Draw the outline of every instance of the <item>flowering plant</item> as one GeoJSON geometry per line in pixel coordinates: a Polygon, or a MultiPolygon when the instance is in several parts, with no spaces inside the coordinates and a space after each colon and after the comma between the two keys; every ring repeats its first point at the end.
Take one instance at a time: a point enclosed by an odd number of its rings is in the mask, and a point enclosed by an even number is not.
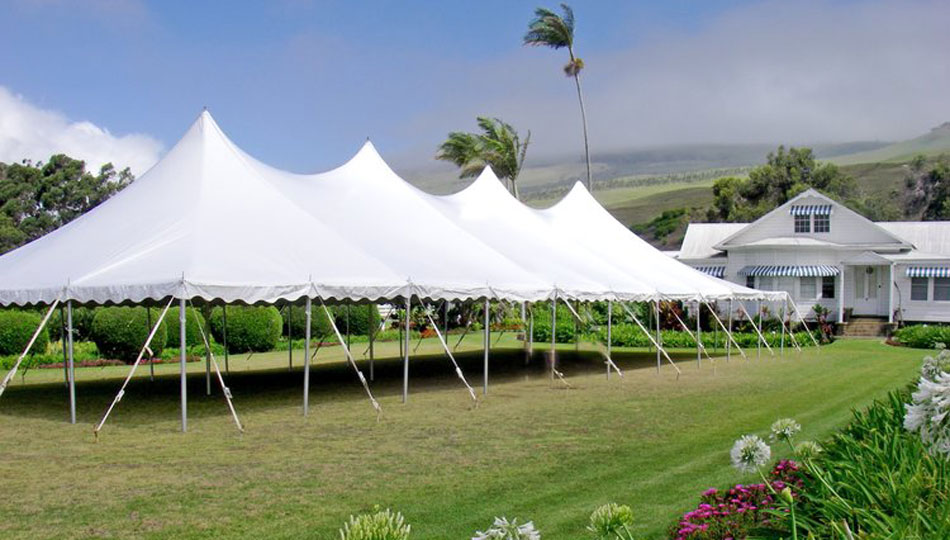
{"type": "Polygon", "coordinates": [[[933,366],[925,365],[916,390],[912,395],[912,402],[905,405],[904,428],[913,433],[917,433],[932,454],[943,456],[950,460],[950,373],[943,371],[934,372],[933,366]]]}
{"type": "Polygon", "coordinates": [[[518,524],[517,518],[510,521],[504,517],[496,517],[491,527],[484,532],[477,531],[471,540],[541,540],[540,532],[535,527],[533,522],[529,521],[523,524],[518,524]]]}
{"type": "Polygon", "coordinates": [[[634,521],[632,509],[628,506],[614,503],[608,503],[596,509],[590,516],[590,523],[587,528],[597,540],[633,540],[633,536],[630,530],[634,521]]]}

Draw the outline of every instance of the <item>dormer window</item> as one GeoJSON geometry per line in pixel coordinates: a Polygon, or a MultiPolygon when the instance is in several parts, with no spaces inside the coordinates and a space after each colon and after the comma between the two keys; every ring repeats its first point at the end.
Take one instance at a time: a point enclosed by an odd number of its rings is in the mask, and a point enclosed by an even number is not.
{"type": "Polygon", "coordinates": [[[794,215],[794,233],[811,233],[811,216],[806,214],[804,215],[794,215]]]}
{"type": "Polygon", "coordinates": [[[815,233],[826,233],[830,232],[830,215],[824,214],[814,214],[814,226],[813,228],[815,233]]]}

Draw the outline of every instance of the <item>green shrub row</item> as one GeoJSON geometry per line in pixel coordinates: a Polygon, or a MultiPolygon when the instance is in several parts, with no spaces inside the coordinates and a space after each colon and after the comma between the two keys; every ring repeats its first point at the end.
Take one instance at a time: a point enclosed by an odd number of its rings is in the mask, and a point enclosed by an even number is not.
{"type": "MultiPolygon", "coordinates": [[[[274,349],[279,341],[283,327],[283,320],[277,308],[273,306],[229,306],[227,312],[227,343],[228,351],[233,353],[254,352],[266,352],[274,349]]],[[[212,310],[210,322],[211,331],[215,340],[220,343],[224,343],[224,315],[221,307],[217,307],[212,310]]]]}
{"type": "Polygon", "coordinates": [[[894,339],[903,345],[914,348],[931,349],[936,348],[938,343],[942,343],[946,346],[950,346],[950,326],[918,324],[906,326],[897,330],[894,334],[894,339]]]}
{"type": "MultiPolygon", "coordinates": [[[[18,355],[23,352],[41,322],[43,317],[36,312],[24,310],[1,310],[0,315],[0,355],[18,355]]],[[[45,353],[49,342],[49,336],[45,328],[38,336],[30,351],[39,354],[45,353]]]]}
{"type": "MultiPolygon", "coordinates": [[[[650,347],[652,343],[637,325],[624,323],[612,326],[611,339],[613,345],[623,347],[650,347]]],[[[686,331],[664,330],[661,333],[661,342],[664,347],[675,348],[692,348],[696,346],[694,338],[686,331]]],[[[727,339],[725,332],[702,332],[701,339],[706,348],[725,348],[727,339]]],[[[757,346],[759,339],[756,333],[747,333],[733,332],[734,340],[743,348],[752,348],[757,346]]],[[[770,346],[780,347],[782,336],[780,332],[767,332],[763,335],[770,346]]],[[[795,338],[800,346],[811,346],[813,343],[807,332],[795,332],[795,338]]],[[[602,327],[590,336],[594,341],[606,343],[607,338],[607,327],[602,327]]],[[[793,347],[791,338],[786,334],[785,339],[785,346],[793,347]]]]}
{"type": "MultiPolygon", "coordinates": [[[[103,358],[120,360],[127,363],[134,362],[146,340],[151,330],[149,323],[149,317],[145,307],[135,307],[118,306],[97,309],[92,324],[91,336],[103,358]]],[[[167,325],[163,324],[158,326],[153,339],[150,344],[150,348],[156,356],[160,355],[167,342],[167,325]]],[[[153,317],[158,317],[153,313],[153,317]]]]}

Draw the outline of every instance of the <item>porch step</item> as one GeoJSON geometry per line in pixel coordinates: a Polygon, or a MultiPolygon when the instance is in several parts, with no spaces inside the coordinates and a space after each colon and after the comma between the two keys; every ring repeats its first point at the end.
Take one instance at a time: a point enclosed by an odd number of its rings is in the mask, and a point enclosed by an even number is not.
{"type": "Polygon", "coordinates": [[[886,336],[888,332],[889,324],[885,319],[857,317],[842,325],[841,334],[844,337],[882,337],[886,336]]]}

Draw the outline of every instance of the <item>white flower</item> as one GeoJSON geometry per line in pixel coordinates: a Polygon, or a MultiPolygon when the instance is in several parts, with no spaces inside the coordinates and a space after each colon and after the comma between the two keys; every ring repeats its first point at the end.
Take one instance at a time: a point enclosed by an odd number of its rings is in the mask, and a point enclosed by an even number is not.
{"type": "Polygon", "coordinates": [[[732,463],[735,468],[743,472],[756,472],[763,466],[767,464],[771,456],[771,449],[761,438],[755,435],[744,435],[735,442],[730,453],[732,463]]]}
{"type": "Polygon", "coordinates": [[[926,375],[922,376],[918,384],[917,391],[912,394],[912,402],[905,405],[906,412],[904,420],[904,428],[913,433],[918,433],[922,440],[932,453],[941,454],[950,460],[950,372],[940,372],[931,381],[926,375]]]}
{"type": "Polygon", "coordinates": [[[929,356],[925,357],[921,371],[922,376],[933,382],[940,373],[950,371],[950,351],[943,350],[935,357],[929,356]]]}
{"type": "Polygon", "coordinates": [[[536,529],[531,521],[519,525],[516,518],[509,522],[505,517],[496,517],[492,526],[484,532],[478,531],[471,540],[541,540],[540,532],[536,529]]]}
{"type": "Polygon", "coordinates": [[[775,421],[771,426],[771,439],[774,440],[790,441],[794,435],[801,431],[801,426],[794,419],[788,418],[783,418],[775,421]]]}
{"type": "Polygon", "coordinates": [[[813,458],[822,452],[822,447],[817,442],[811,441],[803,441],[796,446],[795,451],[802,458],[813,458]]]}

